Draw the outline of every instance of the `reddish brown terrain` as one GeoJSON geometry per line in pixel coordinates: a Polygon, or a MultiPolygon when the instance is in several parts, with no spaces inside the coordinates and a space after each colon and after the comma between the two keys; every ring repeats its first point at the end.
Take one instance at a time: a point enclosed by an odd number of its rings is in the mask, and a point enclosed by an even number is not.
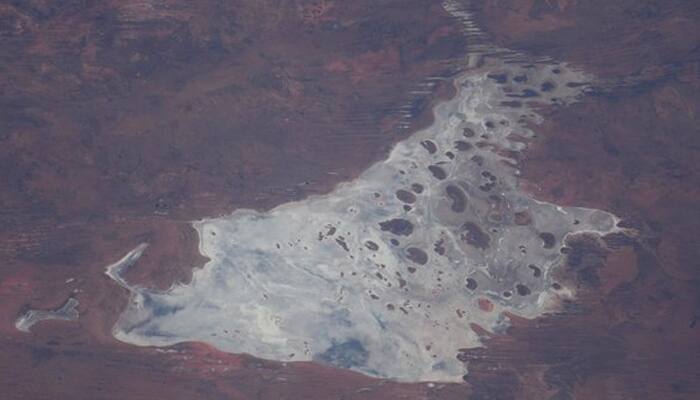
{"type": "Polygon", "coordinates": [[[611,210],[638,231],[637,238],[608,237],[609,250],[585,241],[570,244],[567,270],[561,273],[579,288],[579,298],[559,314],[533,321],[519,321],[507,334],[489,339],[486,347],[469,353],[473,398],[574,399],[695,399],[700,397],[700,176],[700,26],[700,3],[689,1],[558,1],[486,1],[480,11],[482,24],[499,44],[526,52],[568,60],[596,74],[604,83],[582,102],[566,108],[544,110],[545,122],[523,160],[526,187],[541,199],[564,205],[575,205],[611,210]]]}
{"type": "Polygon", "coordinates": [[[309,363],[281,364],[222,353],[196,342],[165,349],[141,348],[118,343],[109,332],[127,300],[126,293],[104,275],[104,268],[144,240],[151,245],[128,279],[161,288],[189,277],[192,267],[204,264],[188,221],[247,207],[262,209],[331,189],[385,155],[390,146],[429,120],[432,103],[450,94],[449,79],[415,95],[431,77],[449,78],[462,69],[470,43],[460,35],[461,25],[432,0],[344,1],[51,1],[33,0],[0,3],[0,207],[0,397],[9,399],[154,398],[185,399],[693,399],[700,398],[700,144],[700,3],[692,0],[486,0],[470,6],[490,42],[536,56],[550,56],[584,68],[601,78],[593,93],[574,106],[543,108],[546,120],[523,160],[526,186],[536,197],[561,204],[594,207],[614,212],[638,233],[632,237],[607,237],[607,248],[585,240],[570,243],[561,279],[576,284],[579,296],[559,313],[533,321],[517,320],[506,334],[485,338],[486,347],[464,353],[470,371],[465,384],[436,385],[392,383],[309,363]],[[28,334],[15,330],[14,321],[25,309],[55,309],[71,295],[80,300],[78,321],[42,321],[28,334]]]}

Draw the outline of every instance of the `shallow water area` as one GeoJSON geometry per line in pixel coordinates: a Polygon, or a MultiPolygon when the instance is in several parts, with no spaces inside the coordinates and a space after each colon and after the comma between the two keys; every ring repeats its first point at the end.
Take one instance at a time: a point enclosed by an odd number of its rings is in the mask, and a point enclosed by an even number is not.
{"type": "Polygon", "coordinates": [[[164,346],[184,341],[204,341],[226,351],[281,361],[315,361],[399,381],[460,381],[467,370],[458,357],[458,349],[481,345],[471,323],[498,333],[508,325],[504,310],[531,319],[555,307],[557,298],[571,291],[553,288],[552,272],[562,260],[561,248],[566,237],[578,233],[605,234],[616,230],[617,218],[604,211],[555,205],[534,200],[518,188],[518,163],[507,155],[524,150],[526,140],[535,134],[528,128],[542,119],[533,109],[533,104],[568,104],[583,95],[591,78],[562,64],[510,64],[488,59],[485,67],[467,72],[456,80],[456,97],[436,107],[434,124],[396,145],[386,160],[375,164],[354,181],[340,184],[332,193],[282,205],[266,213],[240,209],[229,216],[196,222],[202,254],[211,259],[203,269],[195,271],[192,281],[163,292],[131,286],[120,277],[120,271],[134,263],[146,246],[141,246],[108,269],[110,276],[132,292],[132,300],[113,330],[118,339],[132,344],[164,346]]]}

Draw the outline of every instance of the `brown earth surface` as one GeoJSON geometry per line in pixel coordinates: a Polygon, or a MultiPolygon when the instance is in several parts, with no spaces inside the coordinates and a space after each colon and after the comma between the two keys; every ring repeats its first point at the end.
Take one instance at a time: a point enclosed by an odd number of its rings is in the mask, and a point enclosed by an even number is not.
{"type": "Polygon", "coordinates": [[[451,94],[449,78],[462,69],[466,45],[456,21],[433,1],[177,1],[38,1],[6,2],[0,6],[1,105],[0,110],[0,284],[1,324],[0,387],[6,398],[257,398],[280,398],[276,393],[316,393],[322,397],[353,392],[378,383],[365,377],[316,366],[295,365],[287,369],[290,378],[273,378],[280,365],[263,374],[257,364],[210,350],[184,350],[176,355],[119,344],[109,332],[127,300],[126,293],[104,275],[104,268],[139,243],[149,242],[149,250],[127,277],[131,281],[164,288],[176,281],[188,281],[192,268],[203,264],[190,220],[224,214],[242,206],[261,209],[329,190],[340,181],[349,179],[386,154],[391,145],[430,120],[432,103],[451,94]],[[14,329],[15,318],[29,308],[54,309],[71,296],[80,300],[78,322],[47,321],[34,326],[29,336],[14,329]],[[231,373],[208,369],[210,363],[231,364],[231,373]],[[327,378],[348,382],[324,388],[327,378]]]}
{"type": "Polygon", "coordinates": [[[459,34],[459,24],[442,10],[439,2],[426,0],[352,1],[76,1],[53,2],[37,0],[0,3],[0,207],[0,386],[5,399],[99,398],[317,399],[695,399],[700,397],[700,206],[700,123],[700,3],[690,0],[487,0],[471,6],[489,41],[529,54],[565,60],[596,74],[602,83],[582,102],[566,108],[544,107],[545,121],[522,161],[526,188],[540,199],[613,211],[637,231],[634,238],[608,237],[606,249],[584,237],[568,244],[568,263],[560,278],[577,286],[579,296],[559,313],[532,321],[516,319],[506,335],[484,334],[486,347],[465,352],[470,372],[464,385],[396,384],[309,363],[280,364],[222,353],[202,344],[184,344],[161,350],[119,344],[109,333],[127,295],[104,275],[104,267],[144,240],[151,245],[128,279],[161,288],[188,279],[192,267],[202,265],[190,220],[223,214],[239,207],[265,208],[331,189],[337,182],[351,179],[413,130],[429,121],[431,105],[451,92],[448,80],[418,98],[413,92],[430,77],[450,77],[463,68],[469,45],[459,34]],[[14,329],[15,317],[28,308],[58,308],[70,295],[80,300],[80,319],[74,322],[48,321],[37,324],[28,336],[14,329]]]}
{"type": "Polygon", "coordinates": [[[623,218],[625,225],[636,229],[636,238],[609,237],[607,250],[584,239],[570,244],[567,267],[561,278],[574,283],[579,295],[562,312],[532,321],[518,320],[507,334],[488,338],[485,348],[468,352],[473,399],[700,399],[700,275],[700,119],[700,3],[691,1],[485,1],[478,9],[481,23],[497,43],[526,53],[566,60],[596,74],[602,83],[580,103],[564,108],[544,108],[545,123],[537,128],[538,136],[523,157],[524,186],[538,198],[559,204],[592,207],[610,211],[623,218]]]}

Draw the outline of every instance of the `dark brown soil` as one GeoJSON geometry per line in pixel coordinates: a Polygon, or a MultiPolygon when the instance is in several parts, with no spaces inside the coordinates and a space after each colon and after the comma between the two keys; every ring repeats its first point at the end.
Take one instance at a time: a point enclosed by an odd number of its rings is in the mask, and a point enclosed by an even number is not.
{"type": "MultiPolygon", "coordinates": [[[[558,277],[577,286],[577,298],[557,314],[531,321],[516,319],[508,333],[493,335],[474,325],[487,347],[459,353],[470,366],[466,385],[393,384],[314,364],[280,364],[220,353],[202,344],[181,344],[165,351],[119,344],[109,331],[128,298],[104,273],[104,267],[143,241],[151,245],[128,279],[161,288],[189,278],[192,267],[204,264],[188,221],[246,207],[262,209],[331,189],[337,182],[351,179],[413,130],[429,121],[433,102],[450,95],[450,85],[439,85],[421,98],[410,93],[429,77],[454,75],[468,47],[455,20],[447,16],[436,0],[281,1],[61,1],[27,0],[0,4],[0,325],[0,393],[7,399],[139,399],[329,399],[695,399],[700,397],[700,202],[700,31],[700,3],[692,0],[486,0],[472,6],[490,41],[536,56],[549,56],[578,65],[602,78],[592,94],[572,107],[543,109],[546,120],[523,160],[524,187],[540,199],[613,211],[638,232],[635,238],[607,237],[608,249],[583,238],[569,244],[569,264],[558,277]],[[29,336],[14,329],[14,320],[26,307],[55,308],[72,294],[80,301],[78,322],[42,321],[29,336]],[[399,113],[408,104],[410,117],[399,113]]],[[[481,298],[482,310],[493,310],[493,304],[481,298]]]]}
{"type": "Polygon", "coordinates": [[[695,399],[700,397],[700,232],[700,122],[700,37],[697,23],[700,4],[692,1],[484,1],[479,15],[492,36],[502,44],[525,52],[568,60],[603,78],[595,92],[578,104],[565,108],[544,110],[546,123],[537,129],[539,134],[523,159],[525,187],[541,199],[559,204],[593,207],[612,211],[638,232],[635,238],[607,237],[611,250],[601,250],[598,244],[583,241],[570,244],[567,267],[560,277],[576,284],[578,295],[562,312],[534,321],[516,320],[507,334],[487,338],[486,348],[464,353],[471,367],[468,382],[472,384],[474,399],[695,399]]]}

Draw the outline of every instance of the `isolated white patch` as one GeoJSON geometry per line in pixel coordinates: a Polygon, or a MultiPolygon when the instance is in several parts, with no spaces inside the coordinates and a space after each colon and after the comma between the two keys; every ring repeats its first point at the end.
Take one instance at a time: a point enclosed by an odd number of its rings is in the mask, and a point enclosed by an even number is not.
{"type": "Polygon", "coordinates": [[[71,297],[59,308],[55,310],[29,310],[20,316],[15,323],[15,327],[20,331],[28,333],[33,325],[44,320],[56,320],[73,321],[78,319],[79,314],[76,308],[79,304],[78,300],[71,297]]]}

